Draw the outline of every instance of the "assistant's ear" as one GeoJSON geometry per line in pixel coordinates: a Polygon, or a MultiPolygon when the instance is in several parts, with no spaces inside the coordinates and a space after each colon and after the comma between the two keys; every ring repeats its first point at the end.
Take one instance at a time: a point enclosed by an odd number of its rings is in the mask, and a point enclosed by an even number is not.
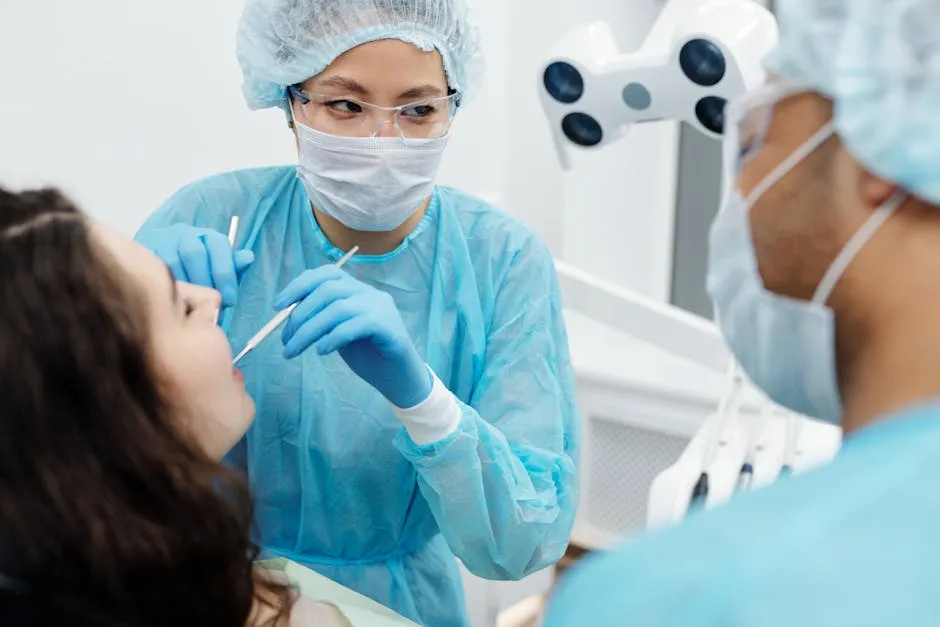
{"type": "Polygon", "coordinates": [[[859,167],[858,192],[860,198],[865,205],[873,209],[877,208],[883,205],[899,190],[897,185],[873,174],[863,167],[859,167]]]}
{"type": "Polygon", "coordinates": [[[889,200],[897,190],[897,186],[873,173],[863,164],[858,161],[840,141],[836,154],[836,167],[835,176],[838,192],[844,201],[849,201],[847,206],[853,206],[866,213],[875,210],[889,200]]]}

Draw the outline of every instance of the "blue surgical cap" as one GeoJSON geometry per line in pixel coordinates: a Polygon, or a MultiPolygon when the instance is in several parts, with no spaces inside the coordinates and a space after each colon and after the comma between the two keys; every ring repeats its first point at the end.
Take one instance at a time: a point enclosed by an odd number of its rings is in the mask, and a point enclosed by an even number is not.
{"type": "Polygon", "coordinates": [[[940,0],[778,0],[777,9],[780,31],[779,47],[766,59],[767,71],[777,75],[805,80],[834,102],[834,122],[845,147],[873,173],[900,186],[930,203],[940,203],[940,0]]]}
{"type": "Polygon", "coordinates": [[[478,89],[482,80],[483,62],[478,28],[471,20],[468,7],[463,0],[247,0],[237,33],[237,54],[244,78],[243,92],[250,108],[286,107],[287,87],[301,82],[320,73],[342,54],[364,43],[387,39],[395,39],[411,43],[423,50],[437,50],[442,56],[449,87],[460,93],[464,101],[478,89]]]}

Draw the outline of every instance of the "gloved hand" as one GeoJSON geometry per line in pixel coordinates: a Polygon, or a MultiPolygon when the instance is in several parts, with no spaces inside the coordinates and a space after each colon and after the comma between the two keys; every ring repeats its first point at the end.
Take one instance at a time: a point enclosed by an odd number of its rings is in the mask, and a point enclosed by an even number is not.
{"type": "Polygon", "coordinates": [[[177,280],[215,289],[221,293],[223,307],[231,307],[236,303],[239,276],[254,262],[254,253],[249,250],[233,251],[226,236],[216,231],[183,224],[176,224],[169,227],[146,231],[138,235],[137,241],[162,259],[170,268],[177,280]]]}
{"type": "Polygon", "coordinates": [[[336,351],[357,375],[372,386],[394,405],[400,408],[410,408],[424,401],[430,394],[433,380],[428,369],[407,333],[403,320],[391,296],[359,281],[331,264],[305,272],[292,281],[275,299],[275,308],[281,310],[298,301],[282,333],[285,358],[293,358],[313,346],[319,355],[325,355],[336,351]]]}

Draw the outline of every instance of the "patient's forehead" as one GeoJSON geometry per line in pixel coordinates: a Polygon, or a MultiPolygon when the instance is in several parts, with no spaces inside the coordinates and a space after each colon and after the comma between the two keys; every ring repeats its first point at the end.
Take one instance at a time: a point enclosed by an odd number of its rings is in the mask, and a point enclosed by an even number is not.
{"type": "Polygon", "coordinates": [[[149,295],[155,289],[168,293],[165,287],[168,280],[166,265],[150,251],[119,231],[105,224],[95,220],[90,220],[90,231],[95,242],[103,247],[115,260],[125,273],[138,282],[149,295]]]}

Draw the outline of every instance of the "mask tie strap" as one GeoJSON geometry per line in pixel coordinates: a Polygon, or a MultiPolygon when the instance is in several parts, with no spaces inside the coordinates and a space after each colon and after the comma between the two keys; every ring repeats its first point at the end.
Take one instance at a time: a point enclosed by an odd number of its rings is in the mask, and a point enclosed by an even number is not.
{"type": "Polygon", "coordinates": [[[850,239],[828,269],[816,290],[811,302],[815,304],[825,305],[836,285],[849,265],[871,238],[891,216],[906,199],[906,194],[898,190],[867,219],[863,225],[850,239]]]}
{"type": "Polygon", "coordinates": [[[749,208],[765,193],[776,184],[798,164],[819,148],[822,144],[835,134],[834,122],[829,121],[778,165],[748,196],[746,204],[749,208]]]}

